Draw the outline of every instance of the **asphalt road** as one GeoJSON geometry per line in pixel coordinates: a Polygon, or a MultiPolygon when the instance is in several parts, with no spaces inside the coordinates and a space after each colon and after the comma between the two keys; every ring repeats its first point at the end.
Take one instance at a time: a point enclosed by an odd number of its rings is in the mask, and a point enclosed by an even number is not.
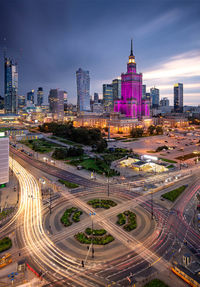
{"type": "Polygon", "coordinates": [[[67,181],[75,183],[82,186],[89,187],[94,187],[98,185],[103,185],[100,183],[95,183],[95,182],[69,172],[65,170],[63,170],[57,167],[52,166],[32,158],[28,156],[22,152],[10,146],[11,155],[13,154],[14,156],[20,164],[29,170],[29,166],[33,166],[38,169],[60,179],[67,180],[67,181]]]}

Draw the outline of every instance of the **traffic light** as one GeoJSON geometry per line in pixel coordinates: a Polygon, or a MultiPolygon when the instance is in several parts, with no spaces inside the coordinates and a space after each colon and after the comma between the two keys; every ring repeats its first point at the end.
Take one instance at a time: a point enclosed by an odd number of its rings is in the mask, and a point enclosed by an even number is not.
{"type": "Polygon", "coordinates": [[[14,187],[14,191],[15,193],[17,189],[15,188],[17,187],[14,187]]]}

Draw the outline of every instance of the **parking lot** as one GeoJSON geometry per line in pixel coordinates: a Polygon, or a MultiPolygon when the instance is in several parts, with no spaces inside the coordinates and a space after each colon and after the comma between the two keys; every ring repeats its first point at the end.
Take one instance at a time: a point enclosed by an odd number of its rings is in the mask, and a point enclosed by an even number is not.
{"type": "MultiPolygon", "coordinates": [[[[166,158],[172,160],[179,162],[179,158],[178,160],[177,157],[184,156],[196,152],[196,157],[199,151],[200,153],[199,141],[200,137],[198,135],[194,135],[190,133],[189,135],[184,135],[176,133],[171,133],[172,137],[166,135],[154,136],[139,138],[138,140],[130,142],[117,141],[108,143],[109,147],[117,147],[131,149],[136,153],[142,155],[147,154],[149,155],[166,158]],[[163,150],[159,152],[155,152],[157,148],[162,146],[167,146],[168,150],[163,149],[163,150]]],[[[194,157],[183,162],[190,164],[195,164],[194,159],[196,158],[194,157]]]]}

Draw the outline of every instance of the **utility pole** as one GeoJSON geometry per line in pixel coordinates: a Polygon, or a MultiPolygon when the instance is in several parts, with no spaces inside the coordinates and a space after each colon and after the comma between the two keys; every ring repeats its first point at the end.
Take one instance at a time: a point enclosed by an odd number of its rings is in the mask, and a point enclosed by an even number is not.
{"type": "Polygon", "coordinates": [[[151,218],[153,221],[154,217],[153,206],[153,190],[151,193],[151,218]]]}
{"type": "Polygon", "coordinates": [[[51,208],[52,210],[51,205],[51,188],[49,188],[49,210],[51,215],[51,208]]]}
{"type": "Polygon", "coordinates": [[[107,189],[108,193],[108,198],[110,193],[109,178],[109,170],[108,173],[108,185],[107,189]]]}

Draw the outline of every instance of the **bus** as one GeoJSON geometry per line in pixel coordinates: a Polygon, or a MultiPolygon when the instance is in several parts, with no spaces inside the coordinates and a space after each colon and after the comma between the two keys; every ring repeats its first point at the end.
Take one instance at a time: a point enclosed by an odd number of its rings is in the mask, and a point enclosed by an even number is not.
{"type": "Polygon", "coordinates": [[[191,276],[193,275],[188,273],[191,273],[187,271],[187,269],[182,266],[181,266],[177,264],[173,264],[172,268],[171,266],[171,271],[174,273],[183,280],[191,286],[194,287],[200,287],[200,283],[199,276],[197,275],[191,276]]]}
{"type": "Polygon", "coordinates": [[[2,268],[8,265],[8,264],[12,263],[12,261],[11,254],[8,253],[4,255],[5,256],[0,257],[0,268],[2,268]]]}

